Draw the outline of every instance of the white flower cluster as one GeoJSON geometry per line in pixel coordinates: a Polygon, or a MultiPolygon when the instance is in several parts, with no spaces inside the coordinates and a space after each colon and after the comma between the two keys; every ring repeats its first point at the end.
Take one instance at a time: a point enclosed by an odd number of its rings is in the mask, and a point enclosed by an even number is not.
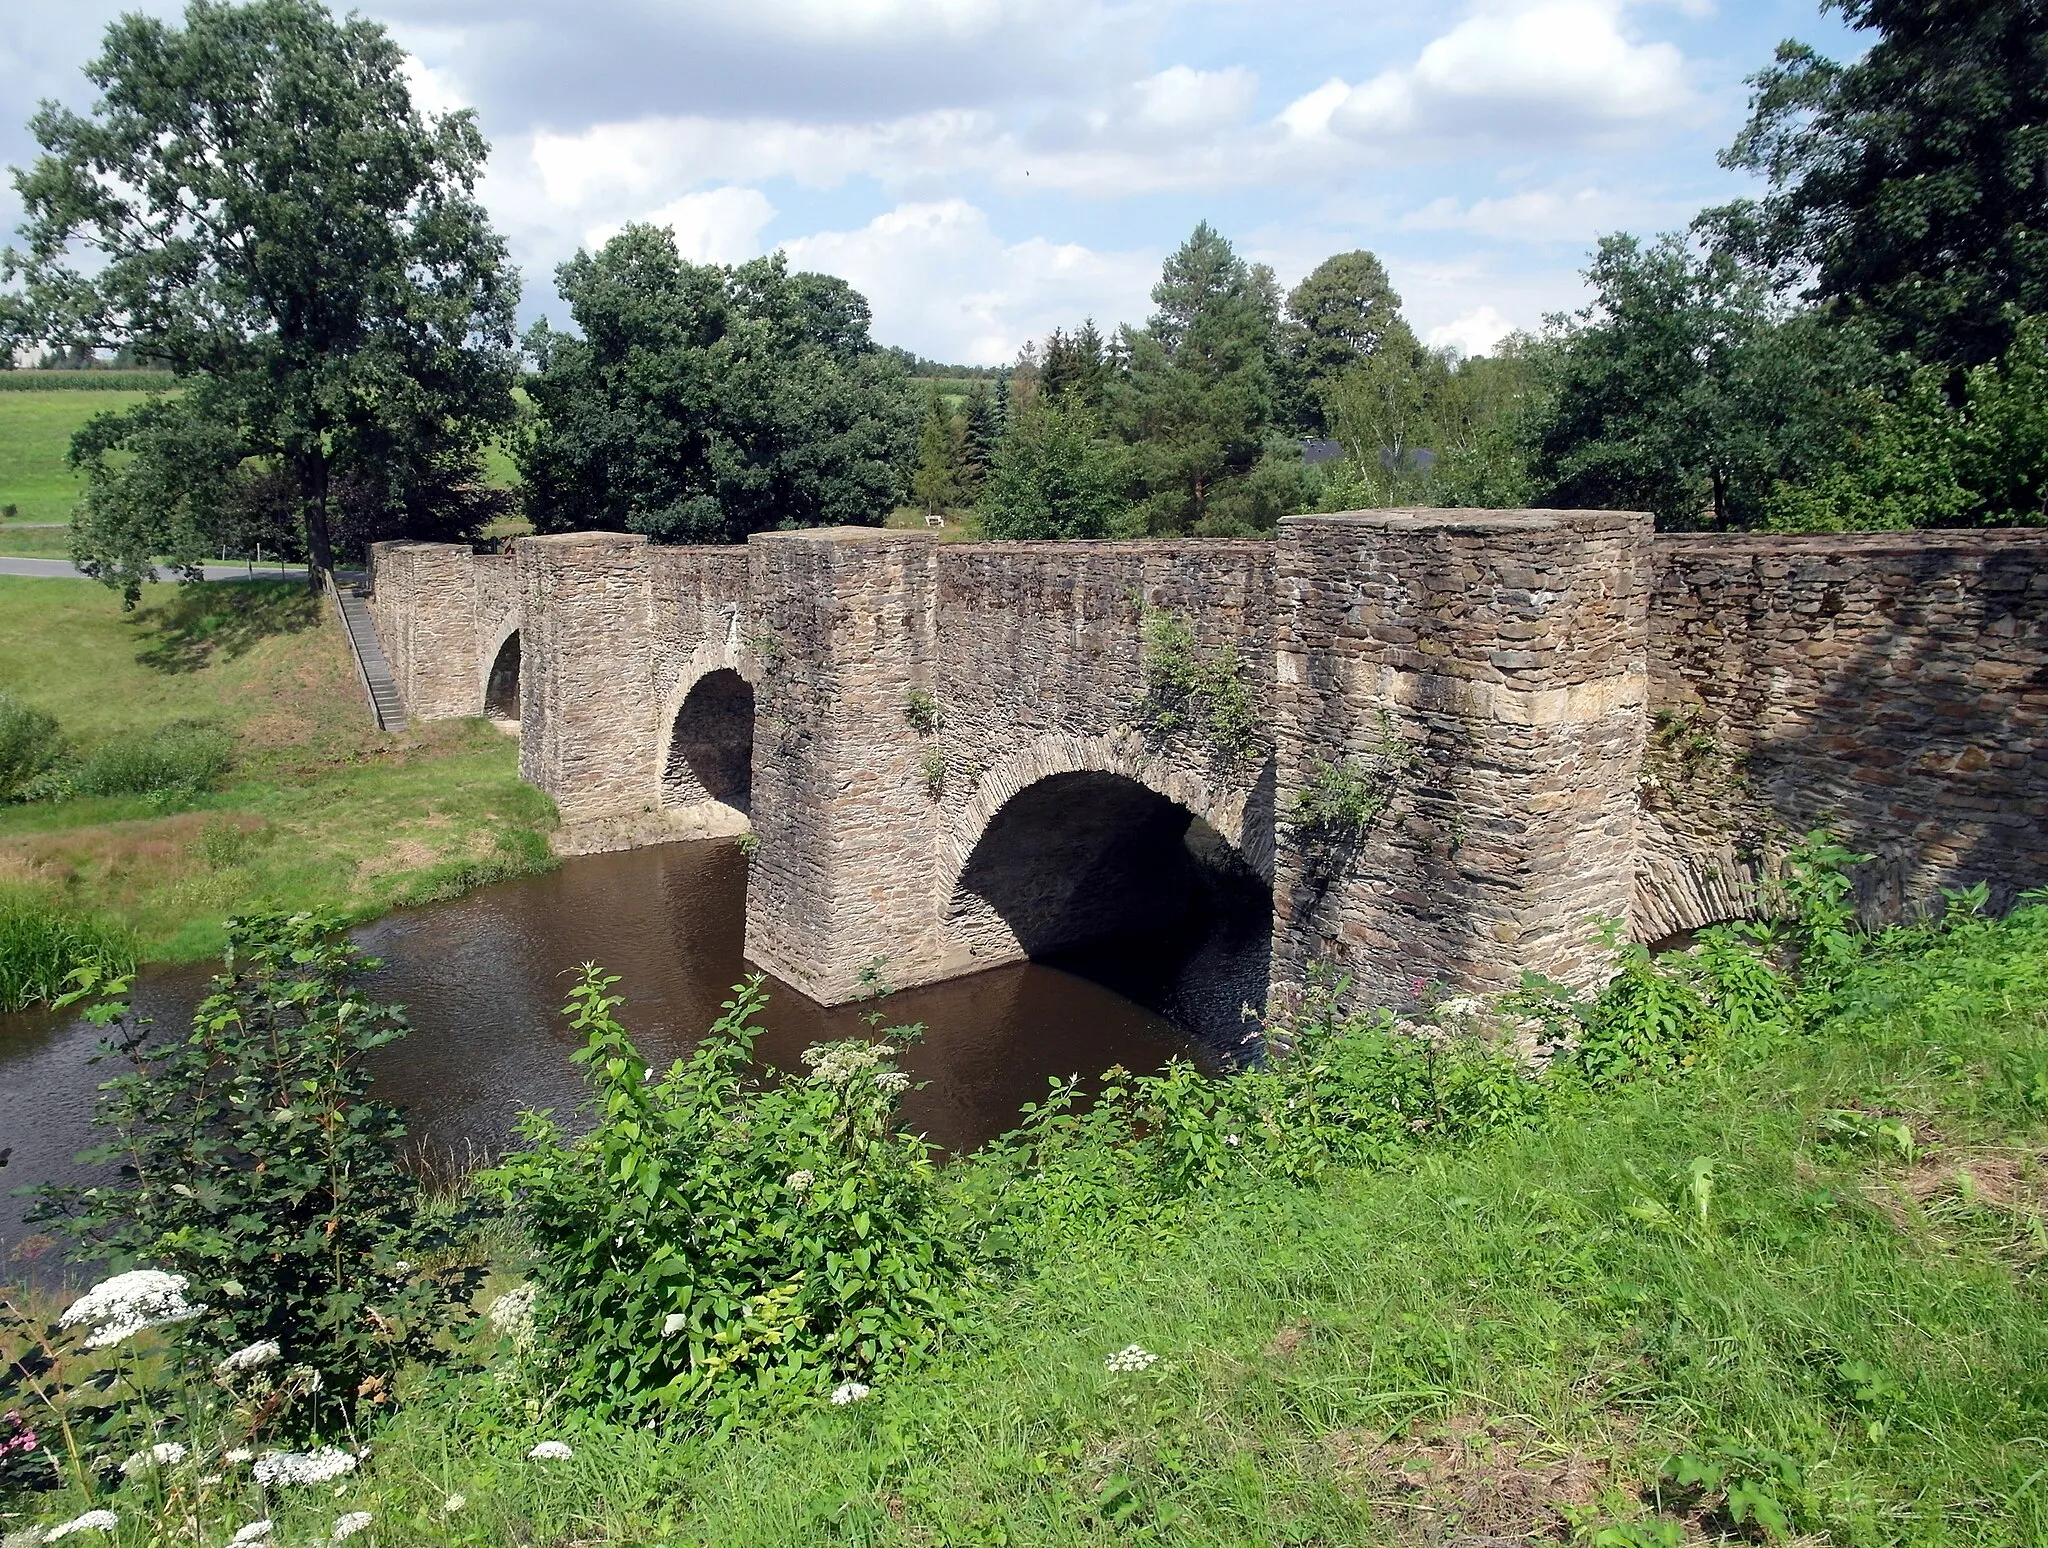
{"type": "Polygon", "coordinates": [[[1130,1373],[1144,1371],[1157,1361],[1158,1356],[1133,1343],[1105,1358],[1105,1369],[1113,1373],[1130,1373]]]}
{"type": "Polygon", "coordinates": [[[272,1536],[274,1528],[273,1523],[270,1519],[266,1518],[248,1524],[239,1529],[230,1540],[229,1548],[243,1548],[247,1545],[266,1541],[272,1536]]]}
{"type": "Polygon", "coordinates": [[[811,1067],[811,1079],[825,1084],[843,1085],[874,1070],[881,1061],[893,1056],[896,1050],[888,1044],[868,1044],[851,1041],[836,1044],[812,1046],[802,1054],[803,1063],[811,1067]]]}
{"type": "Polygon", "coordinates": [[[807,1193],[815,1182],[815,1173],[808,1169],[800,1169],[791,1173],[785,1180],[785,1186],[791,1193],[801,1196],[807,1193]]]}
{"type": "Polygon", "coordinates": [[[128,1457],[119,1466],[124,1478],[133,1479],[158,1467],[175,1465],[185,1460],[188,1453],[185,1445],[174,1441],[162,1442],[128,1457]]]}
{"type": "Polygon", "coordinates": [[[527,1454],[529,1459],[549,1461],[573,1459],[574,1451],[567,1443],[557,1440],[545,1440],[536,1444],[527,1454]]]}
{"type": "Polygon", "coordinates": [[[257,1459],[253,1470],[255,1481],[265,1487],[275,1484],[290,1486],[305,1486],[325,1483],[355,1470],[358,1464],[357,1456],[329,1445],[307,1453],[270,1452],[257,1459]]]}
{"type": "Polygon", "coordinates": [[[517,1285],[500,1295],[489,1307],[486,1316],[495,1334],[512,1337],[517,1346],[524,1349],[532,1343],[534,1332],[534,1314],[539,1292],[538,1286],[530,1282],[517,1285]]]}
{"type": "Polygon", "coordinates": [[[331,1537],[332,1542],[340,1542],[372,1526],[373,1515],[365,1510],[344,1514],[336,1520],[331,1537]]]}
{"type": "Polygon", "coordinates": [[[113,1531],[118,1525],[118,1518],[115,1512],[109,1509],[94,1509],[52,1528],[41,1534],[40,1542],[51,1543],[81,1531],[113,1531]]]}
{"type": "Polygon", "coordinates": [[[678,1312],[667,1314],[662,1325],[661,1336],[665,1338],[672,1336],[688,1327],[690,1319],[686,1313],[678,1312]]]}
{"type": "Polygon", "coordinates": [[[444,1501],[443,1509],[445,1513],[451,1514],[460,1512],[466,1508],[466,1496],[461,1493],[455,1493],[448,1496],[444,1501]]]}
{"type": "Polygon", "coordinates": [[[908,1089],[911,1083],[910,1077],[906,1072],[890,1070],[877,1073],[873,1078],[875,1086],[884,1093],[890,1095],[896,1095],[908,1089]]]}
{"type": "Polygon", "coordinates": [[[1448,996],[1429,1006],[1427,1020],[1397,1020],[1393,1029],[1441,1048],[1461,1040],[1475,1040],[1513,1057],[1527,1072],[1540,1072],[1558,1050],[1549,1042],[1549,1031],[1540,1019],[1507,1018],[1483,998],[1467,995],[1448,996]]]}
{"type": "Polygon", "coordinates": [[[834,1405],[843,1406],[857,1403],[869,1396],[871,1391],[869,1386],[856,1381],[849,1381],[836,1386],[831,1395],[830,1400],[834,1405]]]}
{"type": "Polygon", "coordinates": [[[217,1373],[227,1376],[241,1376],[251,1374],[276,1362],[281,1358],[281,1347],[276,1340],[261,1340],[225,1357],[214,1367],[217,1373]]]}
{"type": "Polygon", "coordinates": [[[141,1269],[119,1274],[97,1284],[71,1305],[59,1319],[60,1327],[91,1326],[94,1330],[85,1342],[88,1349],[112,1347],[141,1331],[195,1319],[205,1311],[205,1306],[188,1303],[183,1295],[189,1281],[183,1276],[157,1270],[141,1269]]]}

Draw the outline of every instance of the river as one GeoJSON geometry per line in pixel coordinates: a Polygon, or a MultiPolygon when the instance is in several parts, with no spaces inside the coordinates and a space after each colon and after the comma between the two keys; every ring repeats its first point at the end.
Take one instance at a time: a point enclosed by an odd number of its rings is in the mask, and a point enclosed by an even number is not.
{"type": "MultiPolygon", "coordinates": [[[[572,1112],[585,1096],[561,1007],[579,964],[595,960],[620,979],[621,1020],[655,1063],[689,1052],[737,981],[752,970],[742,952],[746,862],[732,843],[700,841],[571,859],[548,874],[488,886],[450,901],[390,914],[356,930],[355,939],[384,964],[369,982],[375,998],[406,1006],[414,1031],[374,1057],[378,1093],[405,1108],[417,1154],[436,1171],[496,1156],[523,1107],[572,1112]]],[[[1020,1106],[1043,1095],[1049,1077],[1096,1074],[1113,1065],[1152,1071],[1176,1055],[1219,1064],[1241,1036],[1238,1005],[1263,985],[1265,924],[1256,895],[1212,911],[1197,934],[1115,943],[1057,964],[1021,964],[894,995],[886,1005],[888,1023],[923,1022],[926,1040],[907,1048],[902,1061],[921,1084],[903,1103],[907,1123],[950,1151],[967,1150],[1014,1125],[1020,1106]]],[[[0,1147],[13,1150],[0,1187],[0,1280],[55,1277],[55,1259],[24,1224],[17,1189],[34,1182],[85,1179],[73,1156],[89,1144],[99,1032],[72,1015],[39,1011],[0,1016],[0,1147]]],[[[858,1006],[826,1010],[771,978],[760,1061],[789,1070],[810,1043],[863,1030],[858,1006]]],[[[213,963],[145,969],[132,996],[137,1009],[171,1030],[205,991],[213,963]]]]}

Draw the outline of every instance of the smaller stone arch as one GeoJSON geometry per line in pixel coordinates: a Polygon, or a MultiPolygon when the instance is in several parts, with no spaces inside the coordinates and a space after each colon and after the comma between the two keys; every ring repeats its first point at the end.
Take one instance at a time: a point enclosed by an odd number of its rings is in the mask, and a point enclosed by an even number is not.
{"type": "Polygon", "coordinates": [[[1274,875],[1274,765],[1271,757],[1243,789],[1217,786],[1201,774],[1151,755],[1140,738],[1130,735],[1090,737],[1056,734],[1043,737],[995,763],[978,781],[971,797],[954,811],[941,838],[941,870],[946,900],[953,894],[978,843],[998,813],[1021,791],[1046,779],[1068,774],[1097,773],[1121,776],[1184,808],[1212,828],[1269,885],[1274,875]]]}
{"type": "Polygon", "coordinates": [[[483,679],[482,704],[485,717],[511,730],[517,730],[521,719],[521,676],[522,664],[521,631],[515,621],[496,642],[487,656],[483,679]]]}
{"type": "Polygon", "coordinates": [[[713,801],[745,816],[751,809],[754,724],[753,686],[732,666],[717,666],[694,677],[664,721],[667,731],[662,770],[662,803],[672,808],[713,801]]]}

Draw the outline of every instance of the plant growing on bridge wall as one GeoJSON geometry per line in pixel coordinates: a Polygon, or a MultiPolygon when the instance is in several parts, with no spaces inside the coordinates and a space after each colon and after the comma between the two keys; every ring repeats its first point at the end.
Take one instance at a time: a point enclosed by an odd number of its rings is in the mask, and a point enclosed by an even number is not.
{"type": "Polygon", "coordinates": [[[1158,743],[1183,730],[1200,730],[1221,753],[1236,761],[1251,761],[1265,752],[1270,741],[1245,680],[1243,664],[1234,645],[1224,645],[1212,653],[1203,651],[1186,619],[1174,610],[1145,608],[1141,614],[1143,688],[1134,706],[1138,723],[1148,740],[1158,743]]]}
{"type": "Polygon", "coordinates": [[[935,802],[942,798],[947,781],[948,763],[944,749],[934,746],[925,753],[922,764],[922,774],[927,794],[935,802]]]}
{"type": "Polygon", "coordinates": [[[933,696],[924,689],[914,688],[906,695],[904,706],[905,718],[918,735],[928,737],[938,734],[943,722],[942,711],[933,696]]]}
{"type": "Polygon", "coordinates": [[[1295,795],[1287,814],[1311,877],[1325,885],[1343,868],[1398,795],[1403,778],[1419,759],[1418,749],[1399,735],[1387,710],[1379,711],[1380,735],[1360,758],[1346,757],[1334,761],[1318,756],[1312,757],[1308,777],[1295,795]]]}

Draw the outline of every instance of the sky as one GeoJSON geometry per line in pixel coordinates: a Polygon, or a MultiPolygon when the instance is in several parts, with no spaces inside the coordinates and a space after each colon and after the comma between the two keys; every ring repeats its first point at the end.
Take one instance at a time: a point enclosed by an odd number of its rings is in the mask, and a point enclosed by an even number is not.
{"type": "MultiPolygon", "coordinates": [[[[950,363],[1000,364],[1057,325],[1143,323],[1162,260],[1204,218],[1290,287],[1327,256],[1363,246],[1381,256],[1421,337],[1471,354],[1585,301],[1580,269],[1599,234],[1681,229],[1701,207],[1754,190],[1715,161],[1747,116],[1747,77],[1789,36],[1850,58],[1860,42],[1810,0],[1494,0],[1435,6],[1361,0],[396,0],[363,5],[407,51],[416,101],[433,112],[473,107],[494,150],[480,192],[524,273],[523,318],[569,322],[552,280],[555,265],[634,220],[672,226],[685,257],[728,263],[783,248],[794,266],[842,275],[871,300],[877,338],[950,363]]],[[[36,154],[26,120],[43,98],[86,109],[96,94],[80,70],[119,11],[179,12],[160,0],[0,0],[0,160],[20,168],[36,154]]],[[[21,213],[11,185],[0,196],[0,224],[12,231],[21,213]]]]}

